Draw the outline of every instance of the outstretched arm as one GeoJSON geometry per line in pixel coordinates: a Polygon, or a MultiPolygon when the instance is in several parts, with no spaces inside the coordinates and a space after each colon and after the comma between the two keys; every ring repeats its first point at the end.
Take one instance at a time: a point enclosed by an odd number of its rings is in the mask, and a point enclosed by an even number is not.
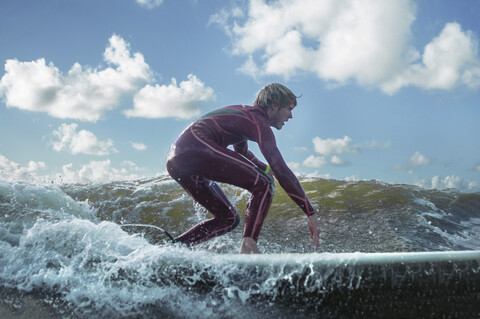
{"type": "Polygon", "coordinates": [[[266,132],[264,135],[264,139],[260,145],[260,149],[271,167],[280,185],[294,202],[303,210],[308,217],[308,226],[315,250],[319,249],[319,228],[317,215],[305,193],[298,179],[285,162],[277,147],[273,133],[269,134],[271,132],[266,132]]]}

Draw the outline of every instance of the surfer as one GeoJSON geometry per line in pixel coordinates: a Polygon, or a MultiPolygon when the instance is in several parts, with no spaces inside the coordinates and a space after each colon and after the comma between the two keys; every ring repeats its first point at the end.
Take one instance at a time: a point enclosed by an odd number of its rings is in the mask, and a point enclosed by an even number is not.
{"type": "Polygon", "coordinates": [[[174,240],[190,246],[233,230],[239,224],[239,215],[220,188],[215,182],[227,183],[247,190],[252,194],[246,208],[243,237],[239,253],[260,253],[257,242],[263,222],[269,210],[274,192],[274,177],[278,180],[279,184],[308,217],[308,226],[315,249],[319,247],[319,230],[316,214],[299,181],[286,164],[277,146],[271,126],[280,130],[287,121],[292,118],[292,110],[297,106],[297,98],[289,88],[277,83],[272,83],[262,88],[254,101],[254,106],[237,105],[225,107],[209,113],[189,125],[180,135],[172,146],[167,156],[166,166],[169,173],[195,200],[212,214],[214,217],[198,224],[174,240]],[[258,143],[259,148],[268,164],[261,162],[248,148],[247,140],[258,143]],[[233,146],[233,150],[227,147],[233,146]]]}

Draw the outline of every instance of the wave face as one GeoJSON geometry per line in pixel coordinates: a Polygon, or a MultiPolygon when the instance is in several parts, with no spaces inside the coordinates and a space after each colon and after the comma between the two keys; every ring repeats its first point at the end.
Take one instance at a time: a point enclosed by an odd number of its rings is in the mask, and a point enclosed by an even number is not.
{"type": "MultiPolygon", "coordinates": [[[[126,231],[119,224],[152,224],[163,228],[177,236],[208,216],[169,176],[130,182],[95,183],[84,185],[47,185],[0,181],[0,285],[4,291],[31,295],[65,315],[83,318],[137,317],[154,316],[169,318],[266,318],[307,318],[311,317],[340,318],[390,316],[393,311],[406,316],[434,317],[446,313],[459,317],[480,314],[480,268],[478,260],[461,263],[436,263],[364,266],[349,264],[328,265],[301,261],[306,256],[319,256],[313,251],[304,215],[279,187],[259,240],[259,248],[267,254],[289,254],[289,262],[257,265],[232,261],[241,240],[243,222],[232,232],[189,249],[167,244],[165,235],[152,228],[138,229],[136,233],[126,231]]],[[[408,185],[392,185],[375,182],[347,182],[318,179],[303,179],[302,184],[312,202],[319,210],[322,256],[329,259],[334,253],[480,250],[480,193],[463,194],[453,191],[426,190],[408,185]]],[[[221,186],[240,213],[245,209],[249,193],[226,185],[221,186]]]]}

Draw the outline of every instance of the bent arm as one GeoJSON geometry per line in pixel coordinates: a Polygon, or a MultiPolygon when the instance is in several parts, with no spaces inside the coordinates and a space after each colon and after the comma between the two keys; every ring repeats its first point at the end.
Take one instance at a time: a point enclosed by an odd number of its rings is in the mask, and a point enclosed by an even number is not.
{"type": "Polygon", "coordinates": [[[249,150],[248,149],[248,144],[247,140],[246,140],[239,143],[233,145],[235,151],[242,155],[256,165],[256,166],[265,171],[267,167],[267,164],[266,164],[261,161],[249,150]]]}

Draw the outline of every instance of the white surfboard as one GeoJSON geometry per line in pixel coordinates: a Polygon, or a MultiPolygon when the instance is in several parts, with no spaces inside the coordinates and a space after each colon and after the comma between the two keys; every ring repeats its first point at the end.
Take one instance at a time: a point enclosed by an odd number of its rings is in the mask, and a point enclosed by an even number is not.
{"type": "Polygon", "coordinates": [[[311,264],[329,266],[354,265],[402,264],[419,263],[432,262],[430,263],[448,262],[461,262],[476,261],[480,262],[480,250],[474,251],[449,251],[427,252],[402,252],[380,253],[362,253],[358,252],[352,253],[328,253],[290,254],[269,254],[247,255],[224,255],[225,259],[239,264],[252,265],[306,265],[311,264]]]}

